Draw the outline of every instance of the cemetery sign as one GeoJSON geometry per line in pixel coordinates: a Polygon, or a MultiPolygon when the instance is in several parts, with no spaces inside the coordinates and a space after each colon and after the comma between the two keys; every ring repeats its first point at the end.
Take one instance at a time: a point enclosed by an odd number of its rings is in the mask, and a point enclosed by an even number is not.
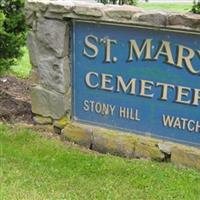
{"type": "Polygon", "coordinates": [[[128,131],[144,135],[151,135],[163,139],[165,138],[183,143],[200,146],[200,43],[200,34],[196,32],[190,32],[176,31],[168,29],[160,29],[138,26],[127,26],[88,22],[84,21],[74,21],[73,27],[73,116],[75,120],[105,127],[128,131]]]}

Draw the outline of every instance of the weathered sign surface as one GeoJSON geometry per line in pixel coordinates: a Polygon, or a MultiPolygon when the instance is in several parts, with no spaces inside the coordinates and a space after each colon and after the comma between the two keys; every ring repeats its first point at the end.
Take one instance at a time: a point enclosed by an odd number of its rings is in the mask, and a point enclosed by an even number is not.
{"type": "Polygon", "coordinates": [[[200,35],[196,33],[191,33],[177,32],[170,30],[159,30],[141,27],[132,27],[103,24],[99,24],[78,21],[74,22],[73,37],[73,110],[74,119],[79,121],[117,129],[125,130],[145,135],[149,135],[198,146],[200,145],[200,42],[200,35]]]}

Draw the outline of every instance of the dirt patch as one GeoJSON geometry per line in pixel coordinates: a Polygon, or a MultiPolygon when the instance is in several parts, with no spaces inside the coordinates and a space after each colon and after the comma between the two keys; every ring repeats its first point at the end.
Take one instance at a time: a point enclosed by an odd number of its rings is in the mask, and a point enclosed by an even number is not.
{"type": "Polygon", "coordinates": [[[6,77],[0,78],[0,121],[1,121],[9,123],[17,123],[22,122],[26,123],[31,124],[33,123],[32,118],[31,106],[30,101],[30,85],[28,80],[24,80],[8,76],[10,77],[6,77]]]}

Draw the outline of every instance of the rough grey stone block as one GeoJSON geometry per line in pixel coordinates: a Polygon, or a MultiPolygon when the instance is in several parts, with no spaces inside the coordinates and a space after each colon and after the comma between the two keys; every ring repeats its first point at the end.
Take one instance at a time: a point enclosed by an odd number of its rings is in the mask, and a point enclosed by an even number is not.
{"type": "Polygon", "coordinates": [[[36,34],[37,38],[40,42],[44,44],[47,49],[51,49],[55,54],[56,57],[63,57],[67,55],[68,51],[69,39],[67,36],[69,29],[66,23],[56,20],[47,19],[43,20],[40,20],[37,24],[37,30],[36,34]]]}
{"type": "Polygon", "coordinates": [[[69,63],[69,61],[68,57],[62,58],[60,59],[53,56],[48,56],[41,58],[39,63],[38,65],[38,69],[40,77],[40,83],[46,88],[50,90],[54,90],[61,93],[65,93],[69,88],[71,83],[70,77],[71,78],[69,63]]]}
{"type": "Polygon", "coordinates": [[[69,141],[73,142],[77,144],[82,145],[88,148],[92,147],[91,146],[92,140],[92,134],[90,130],[85,128],[85,129],[78,127],[75,126],[70,124],[71,125],[67,125],[62,131],[62,135],[63,139],[65,139],[69,141]]]}
{"type": "Polygon", "coordinates": [[[93,133],[92,149],[98,151],[102,153],[109,153],[115,155],[122,156],[130,158],[133,158],[134,156],[134,145],[135,141],[130,138],[123,137],[119,135],[111,133],[113,132],[111,131],[107,133],[103,133],[101,130],[97,130],[95,129],[93,133]]]}
{"type": "Polygon", "coordinates": [[[70,67],[68,55],[63,58],[57,58],[54,54],[54,50],[49,48],[43,43],[42,43],[38,40],[36,35],[34,32],[30,32],[28,38],[28,43],[30,58],[31,62],[34,67],[38,67],[39,77],[39,81],[45,88],[54,90],[61,93],[65,93],[69,88],[71,80],[70,67]]]}
{"type": "Polygon", "coordinates": [[[172,13],[174,14],[169,14],[168,21],[168,25],[178,26],[194,28],[195,29],[200,29],[200,15],[188,14],[188,15],[177,13],[172,13]]]}
{"type": "Polygon", "coordinates": [[[27,43],[29,50],[29,54],[31,63],[34,67],[38,67],[41,59],[45,57],[52,56],[54,56],[54,53],[52,49],[50,49],[43,44],[43,43],[38,40],[36,34],[32,31],[30,31],[27,39],[27,43]]]}
{"type": "Polygon", "coordinates": [[[35,19],[35,13],[31,10],[26,9],[25,11],[26,19],[26,23],[28,26],[32,26],[35,19]]]}
{"type": "Polygon", "coordinates": [[[150,12],[146,13],[140,13],[136,14],[133,18],[133,20],[135,20],[139,22],[142,22],[147,23],[151,25],[166,26],[167,22],[167,16],[165,12],[150,12]]]}
{"type": "Polygon", "coordinates": [[[94,8],[93,4],[85,2],[79,2],[77,6],[77,2],[75,5],[73,9],[73,12],[77,14],[77,15],[86,16],[101,17],[103,16],[103,12],[101,8],[102,6],[102,4],[97,4],[94,8]]]}
{"type": "Polygon", "coordinates": [[[51,3],[53,2],[50,3],[48,8],[48,12],[61,13],[67,13],[71,12],[71,10],[74,5],[74,4],[73,2],[69,2],[67,5],[65,1],[54,1],[56,2],[51,3]]]}
{"type": "Polygon", "coordinates": [[[25,8],[29,10],[36,11],[45,11],[47,9],[49,2],[48,0],[31,0],[27,1],[29,2],[25,1],[25,8]]]}
{"type": "Polygon", "coordinates": [[[35,67],[39,66],[38,65],[39,58],[40,54],[39,49],[41,48],[39,48],[35,34],[33,32],[29,32],[27,40],[27,43],[29,51],[29,55],[31,64],[35,67]]]}
{"type": "Polygon", "coordinates": [[[162,152],[168,155],[171,155],[171,147],[169,145],[162,143],[158,143],[158,147],[160,150],[162,152]]]}
{"type": "Polygon", "coordinates": [[[74,3],[72,2],[70,2],[66,5],[65,1],[57,1],[52,3],[50,3],[48,8],[44,15],[46,18],[57,19],[61,19],[59,20],[63,19],[63,15],[66,15],[71,13],[72,11],[72,7],[73,9],[74,3]]]}
{"type": "Polygon", "coordinates": [[[32,101],[32,109],[33,113],[48,117],[50,117],[53,119],[58,119],[65,115],[66,112],[69,106],[67,103],[66,96],[62,94],[56,92],[50,91],[40,86],[34,86],[36,87],[32,87],[31,95],[32,101]]]}
{"type": "Polygon", "coordinates": [[[135,6],[132,7],[124,5],[125,6],[118,6],[114,7],[109,5],[107,7],[106,5],[105,12],[106,16],[109,16],[107,17],[117,20],[115,19],[122,21],[120,20],[124,21],[122,20],[128,20],[132,19],[132,16],[136,13],[141,12],[142,10],[141,8],[133,7],[135,6]]]}
{"type": "Polygon", "coordinates": [[[34,116],[33,119],[33,120],[35,124],[44,125],[52,124],[52,119],[49,117],[45,117],[37,115],[38,116],[34,116]]]}
{"type": "Polygon", "coordinates": [[[190,167],[197,168],[195,169],[200,170],[200,149],[188,147],[186,147],[179,145],[174,146],[171,150],[171,162],[180,165],[190,167]]]}

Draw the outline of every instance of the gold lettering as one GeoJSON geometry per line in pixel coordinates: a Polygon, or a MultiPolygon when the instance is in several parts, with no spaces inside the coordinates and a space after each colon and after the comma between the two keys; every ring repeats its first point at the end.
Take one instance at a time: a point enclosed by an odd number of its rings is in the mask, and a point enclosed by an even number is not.
{"type": "Polygon", "coordinates": [[[195,131],[199,133],[200,133],[200,121],[198,121],[196,122],[196,126],[195,131]]]}
{"type": "Polygon", "coordinates": [[[198,71],[193,68],[191,61],[195,55],[195,52],[190,48],[180,45],[178,47],[178,52],[177,67],[183,68],[183,63],[185,63],[187,68],[189,71],[190,72],[194,74],[199,74],[200,72],[200,70],[198,71]],[[188,55],[184,56],[184,52],[187,51],[188,53],[188,55]]]}
{"type": "Polygon", "coordinates": [[[102,41],[105,45],[105,61],[106,63],[110,63],[112,58],[111,57],[111,45],[113,44],[117,44],[117,41],[116,40],[106,39],[101,39],[101,43],[102,41]]]}
{"type": "Polygon", "coordinates": [[[115,105],[110,105],[111,116],[112,115],[113,115],[115,109],[115,105]]]}
{"type": "Polygon", "coordinates": [[[88,100],[84,100],[84,107],[83,108],[86,112],[90,110],[88,109],[90,109],[88,104],[89,104],[88,100]]]}
{"type": "Polygon", "coordinates": [[[172,127],[172,125],[174,121],[174,116],[170,117],[172,116],[167,115],[167,116],[163,114],[162,119],[163,125],[165,126],[172,127]]]}
{"type": "Polygon", "coordinates": [[[139,48],[136,41],[135,40],[131,40],[129,41],[130,45],[128,46],[130,46],[129,51],[129,56],[128,61],[132,61],[133,59],[133,53],[134,51],[137,58],[138,59],[139,59],[144,51],[145,50],[146,50],[145,53],[145,59],[151,59],[151,51],[152,43],[151,45],[152,39],[146,39],[143,44],[140,50],[139,48]]]}
{"type": "Polygon", "coordinates": [[[156,60],[158,59],[160,55],[166,56],[166,62],[169,64],[175,65],[172,54],[170,46],[170,43],[166,41],[162,41],[162,42],[155,56],[154,57],[155,61],[156,60]]]}
{"type": "Polygon", "coordinates": [[[98,55],[98,51],[99,51],[97,47],[97,46],[90,42],[90,40],[92,40],[96,42],[96,43],[98,42],[98,38],[96,36],[92,35],[89,35],[85,37],[84,43],[87,48],[91,51],[93,51],[93,54],[89,54],[85,48],[84,47],[83,54],[83,55],[89,57],[89,58],[93,58],[93,59],[98,55]]]}
{"type": "Polygon", "coordinates": [[[194,89],[194,94],[193,101],[192,105],[194,105],[198,106],[199,105],[200,95],[200,89],[194,89]]]}
{"type": "Polygon", "coordinates": [[[122,92],[127,92],[127,91],[130,87],[130,92],[128,93],[132,94],[135,94],[135,87],[136,79],[131,79],[126,85],[124,82],[123,78],[121,76],[117,76],[117,92],[120,92],[120,88],[124,91],[122,92]]]}
{"type": "Polygon", "coordinates": [[[102,104],[98,102],[96,103],[95,104],[95,112],[99,114],[102,112],[102,104]]]}
{"type": "Polygon", "coordinates": [[[162,83],[158,82],[157,81],[156,86],[161,86],[162,87],[162,91],[160,99],[163,100],[165,100],[165,102],[168,98],[168,89],[170,88],[174,89],[176,87],[174,85],[170,84],[162,83]]]}
{"type": "Polygon", "coordinates": [[[154,86],[154,83],[151,81],[145,80],[141,80],[141,83],[140,96],[148,97],[149,98],[153,98],[154,94],[148,94],[145,92],[150,91],[152,90],[152,86],[154,86]]]}
{"type": "Polygon", "coordinates": [[[178,103],[186,104],[190,104],[191,100],[184,100],[181,98],[185,97],[188,97],[189,96],[189,92],[191,92],[191,88],[187,87],[179,86],[177,86],[177,90],[176,101],[178,103]]]}
{"type": "Polygon", "coordinates": [[[101,85],[101,89],[111,91],[113,90],[113,86],[111,87],[107,86],[110,84],[113,77],[111,74],[102,74],[101,77],[102,84],[101,85]]]}
{"type": "Polygon", "coordinates": [[[98,73],[93,72],[89,72],[88,74],[87,72],[85,79],[86,85],[90,87],[91,88],[97,88],[99,84],[98,85],[98,81],[96,84],[92,84],[90,78],[91,80],[91,77],[92,75],[97,78],[98,78],[98,73]]]}
{"type": "Polygon", "coordinates": [[[173,128],[176,128],[181,129],[181,122],[179,118],[176,118],[173,125],[173,128]]]}
{"type": "Polygon", "coordinates": [[[120,111],[119,111],[121,119],[122,117],[125,118],[126,114],[126,107],[120,107],[120,111]]]}
{"type": "Polygon", "coordinates": [[[187,127],[190,132],[194,131],[195,130],[195,126],[193,125],[195,125],[195,121],[193,120],[189,120],[187,124],[187,127]]]}
{"type": "Polygon", "coordinates": [[[186,118],[181,118],[182,122],[182,129],[185,130],[186,126],[186,122],[189,120],[186,118]]]}

